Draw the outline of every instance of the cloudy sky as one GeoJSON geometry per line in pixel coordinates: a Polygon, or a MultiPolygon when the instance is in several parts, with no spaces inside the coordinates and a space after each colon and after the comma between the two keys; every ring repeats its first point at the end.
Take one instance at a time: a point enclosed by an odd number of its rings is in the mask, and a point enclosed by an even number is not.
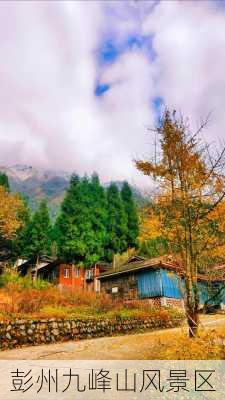
{"type": "Polygon", "coordinates": [[[151,151],[152,138],[145,128],[154,125],[161,108],[166,105],[177,109],[190,118],[194,130],[208,113],[212,113],[205,137],[209,140],[225,136],[225,2],[215,0],[127,1],[36,1],[0,1],[0,165],[27,164],[41,167],[75,171],[81,174],[97,171],[102,180],[117,179],[127,179],[133,183],[142,183],[142,176],[135,170],[132,160],[137,157],[147,156],[151,151]]]}

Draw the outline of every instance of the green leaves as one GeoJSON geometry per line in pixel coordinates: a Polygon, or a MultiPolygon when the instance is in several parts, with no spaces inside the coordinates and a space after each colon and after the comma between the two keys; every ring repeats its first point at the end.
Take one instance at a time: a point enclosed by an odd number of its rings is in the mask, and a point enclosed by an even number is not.
{"type": "Polygon", "coordinates": [[[51,255],[52,233],[52,227],[48,208],[47,204],[45,200],[42,200],[36,212],[31,216],[27,208],[27,214],[24,215],[25,224],[24,228],[20,233],[18,239],[16,243],[17,249],[17,255],[24,257],[38,257],[42,255],[51,255]]]}
{"type": "Polygon", "coordinates": [[[112,183],[107,190],[107,221],[106,225],[107,229],[106,252],[106,258],[111,261],[114,253],[121,253],[127,249],[127,235],[128,229],[127,225],[128,221],[128,218],[125,211],[123,202],[120,195],[119,191],[116,185],[112,183]]]}
{"type": "Polygon", "coordinates": [[[62,202],[60,212],[53,228],[52,227],[48,209],[46,202],[42,201],[38,209],[31,217],[29,208],[25,207],[22,217],[25,226],[18,233],[18,237],[13,244],[13,249],[14,257],[38,257],[42,255],[46,255],[53,254],[66,262],[74,262],[88,267],[101,260],[106,260],[111,261],[114,254],[124,252],[128,247],[137,247],[138,225],[138,219],[137,212],[132,193],[128,184],[124,182],[121,193],[115,184],[111,184],[106,191],[100,183],[98,176],[94,173],[90,178],[86,177],[82,178],[76,175],[71,176],[70,185],[62,202]]]}
{"type": "Polygon", "coordinates": [[[59,256],[69,262],[75,262],[86,266],[91,265],[104,257],[104,247],[106,232],[105,224],[106,212],[106,202],[104,189],[102,188],[96,175],[93,175],[91,179],[85,177],[80,180],[78,176],[72,176],[69,188],[62,204],[61,211],[55,225],[57,239],[59,256]]]}
{"type": "Polygon", "coordinates": [[[96,174],[93,174],[91,178],[85,177],[81,179],[76,175],[71,178],[70,186],[61,207],[61,211],[55,225],[55,235],[58,246],[58,256],[69,262],[75,262],[87,266],[92,265],[101,260],[106,260],[111,261],[114,253],[120,253],[124,251],[129,247],[135,247],[138,230],[138,220],[135,206],[129,186],[126,184],[123,190],[123,198],[115,184],[111,184],[107,190],[102,187],[96,174]]]}
{"type": "Polygon", "coordinates": [[[0,186],[2,186],[7,190],[5,191],[10,191],[10,189],[8,177],[5,173],[1,173],[0,171],[0,186]]]}
{"type": "Polygon", "coordinates": [[[132,248],[136,248],[138,247],[138,243],[137,238],[139,234],[139,225],[137,209],[136,205],[133,198],[132,192],[127,182],[126,181],[123,185],[121,192],[121,196],[123,203],[124,209],[127,216],[127,236],[126,234],[127,247],[132,248]]]}

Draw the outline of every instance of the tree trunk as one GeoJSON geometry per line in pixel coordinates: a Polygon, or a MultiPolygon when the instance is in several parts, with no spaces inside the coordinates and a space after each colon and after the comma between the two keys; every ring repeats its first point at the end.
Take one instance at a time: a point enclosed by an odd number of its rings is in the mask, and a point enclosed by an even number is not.
{"type": "Polygon", "coordinates": [[[186,296],[187,294],[186,303],[186,309],[187,321],[189,329],[189,337],[193,338],[197,336],[198,334],[199,320],[199,297],[197,285],[197,279],[193,280],[189,275],[187,278],[186,276],[186,296]]]}
{"type": "Polygon", "coordinates": [[[192,338],[197,336],[198,335],[199,319],[199,315],[197,310],[193,311],[193,309],[191,309],[187,308],[187,319],[189,330],[189,337],[192,338]]]}

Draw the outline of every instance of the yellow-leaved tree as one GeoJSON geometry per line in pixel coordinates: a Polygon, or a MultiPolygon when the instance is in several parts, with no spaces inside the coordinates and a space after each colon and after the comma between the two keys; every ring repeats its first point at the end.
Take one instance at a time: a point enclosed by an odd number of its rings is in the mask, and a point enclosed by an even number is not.
{"type": "Polygon", "coordinates": [[[191,133],[188,124],[174,112],[166,110],[155,130],[159,147],[159,154],[151,160],[136,160],[136,167],[145,174],[153,178],[159,183],[154,205],[145,216],[143,235],[148,235],[148,230],[153,230],[154,234],[166,239],[168,245],[169,253],[173,255],[174,259],[181,263],[184,271],[185,289],[185,302],[187,319],[189,327],[189,333],[191,337],[196,336],[199,324],[199,304],[198,273],[208,269],[208,265],[213,264],[216,260],[225,258],[225,157],[225,148],[223,147],[218,151],[203,143],[199,135],[205,124],[201,126],[197,133],[191,133]]]}
{"type": "Polygon", "coordinates": [[[8,252],[8,247],[7,245],[9,241],[15,238],[17,232],[22,225],[22,221],[20,217],[23,211],[24,204],[19,195],[10,193],[4,186],[0,186],[0,262],[7,258],[8,252]]]}

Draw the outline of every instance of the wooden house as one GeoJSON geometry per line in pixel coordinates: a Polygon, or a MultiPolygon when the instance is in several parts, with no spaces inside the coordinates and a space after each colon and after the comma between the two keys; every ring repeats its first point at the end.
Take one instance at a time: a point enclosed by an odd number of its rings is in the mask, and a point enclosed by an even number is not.
{"type": "Polygon", "coordinates": [[[47,256],[43,256],[38,259],[38,263],[36,259],[25,260],[17,266],[17,268],[21,276],[24,276],[29,274],[35,278],[39,278],[47,281],[55,285],[62,287],[75,287],[84,290],[95,291],[99,291],[99,282],[97,278],[100,274],[104,272],[109,268],[109,264],[101,263],[102,262],[96,263],[92,268],[86,268],[70,263],[66,263],[61,260],[52,258],[47,256]]]}
{"type": "MultiPolygon", "coordinates": [[[[115,298],[128,302],[142,301],[155,306],[172,306],[182,308],[184,307],[185,289],[183,274],[183,270],[181,266],[164,258],[145,259],[137,256],[132,258],[125,264],[118,268],[113,268],[101,274],[98,278],[100,282],[101,290],[111,295],[115,298]]],[[[220,286],[225,284],[221,280],[215,277],[209,282],[205,275],[199,275],[199,282],[200,302],[202,306],[212,296],[220,286]]],[[[223,308],[225,304],[225,289],[220,291],[220,298],[214,297],[214,302],[217,302],[219,306],[223,308]]]]}

